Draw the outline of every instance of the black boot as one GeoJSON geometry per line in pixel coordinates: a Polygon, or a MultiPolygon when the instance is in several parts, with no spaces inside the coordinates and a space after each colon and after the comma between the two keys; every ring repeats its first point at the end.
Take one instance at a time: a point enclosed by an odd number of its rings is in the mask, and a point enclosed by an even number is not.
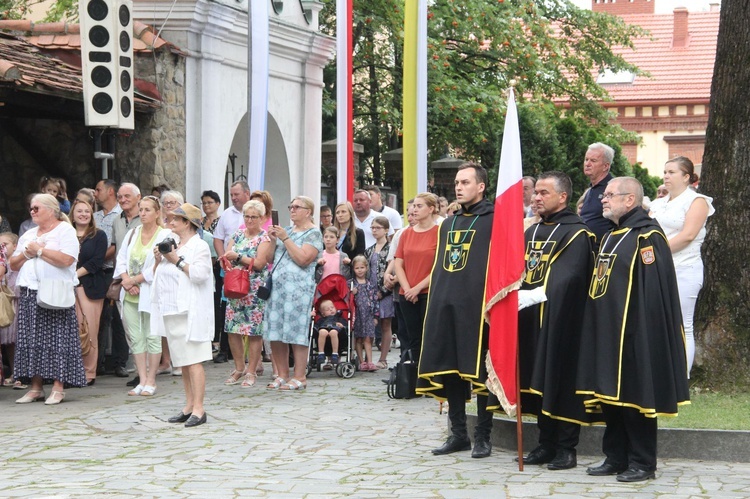
{"type": "Polygon", "coordinates": [[[471,442],[467,436],[460,437],[462,436],[451,435],[442,446],[431,451],[433,455],[443,455],[461,451],[467,451],[471,449],[471,442]]]}

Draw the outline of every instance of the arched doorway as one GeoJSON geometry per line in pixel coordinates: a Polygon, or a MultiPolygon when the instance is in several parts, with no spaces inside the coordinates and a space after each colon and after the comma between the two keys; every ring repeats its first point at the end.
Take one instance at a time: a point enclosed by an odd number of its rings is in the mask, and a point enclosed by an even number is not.
{"type": "MultiPolygon", "coordinates": [[[[285,207],[291,198],[289,164],[286,146],[280,128],[270,112],[268,116],[266,147],[265,189],[270,192],[274,200],[274,209],[278,210],[280,222],[285,225],[289,222],[288,213],[285,207]]],[[[237,126],[229,152],[229,157],[234,156],[234,176],[232,176],[230,160],[226,161],[228,165],[225,183],[224,198],[228,200],[228,188],[234,180],[238,179],[242,175],[247,177],[247,168],[249,156],[249,145],[248,117],[246,113],[237,126]]],[[[258,189],[258,185],[249,185],[252,190],[258,189]]]]}

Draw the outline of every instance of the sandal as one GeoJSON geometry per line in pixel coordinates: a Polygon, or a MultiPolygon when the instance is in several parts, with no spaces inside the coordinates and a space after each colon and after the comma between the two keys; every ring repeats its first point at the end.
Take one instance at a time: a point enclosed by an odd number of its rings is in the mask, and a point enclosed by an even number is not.
{"type": "Polygon", "coordinates": [[[140,394],[142,396],[152,396],[154,395],[156,391],[156,387],[154,386],[147,385],[143,387],[143,389],[140,394]]]}
{"type": "Polygon", "coordinates": [[[139,384],[131,390],[128,393],[129,396],[136,396],[141,395],[145,387],[144,386],[139,384]]]}
{"type": "Polygon", "coordinates": [[[26,389],[29,387],[27,385],[18,380],[16,380],[13,384],[13,389],[16,390],[21,390],[26,389]]]}
{"type": "Polygon", "coordinates": [[[57,405],[64,401],[65,396],[65,392],[53,390],[50,395],[45,401],[45,405],[57,405]]]}
{"type": "Polygon", "coordinates": [[[224,382],[224,384],[228,386],[233,385],[240,383],[243,373],[240,371],[236,370],[232,370],[232,371],[229,376],[224,382]]]}
{"type": "Polygon", "coordinates": [[[43,390],[30,390],[22,397],[16,400],[15,403],[20,404],[32,403],[32,402],[44,400],[45,394],[43,390]]]}
{"type": "Polygon", "coordinates": [[[379,362],[378,360],[377,367],[379,369],[388,369],[388,365],[386,360],[380,360],[379,362]]]}
{"type": "Polygon", "coordinates": [[[292,377],[289,382],[279,387],[279,390],[286,391],[298,391],[305,390],[307,385],[306,382],[302,382],[292,377]]]}
{"type": "Polygon", "coordinates": [[[246,388],[253,387],[256,383],[257,379],[257,375],[252,373],[246,373],[242,382],[241,387],[246,388]]]}
{"type": "Polygon", "coordinates": [[[279,377],[276,377],[274,381],[268,384],[266,388],[270,390],[276,390],[280,389],[281,386],[286,384],[286,382],[283,378],[279,377]]]}

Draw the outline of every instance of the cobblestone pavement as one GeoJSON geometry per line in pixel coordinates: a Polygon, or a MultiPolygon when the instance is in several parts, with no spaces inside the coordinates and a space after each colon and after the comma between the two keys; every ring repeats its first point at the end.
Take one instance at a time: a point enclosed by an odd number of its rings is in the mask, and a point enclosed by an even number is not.
{"type": "Polygon", "coordinates": [[[387,373],[356,373],[353,379],[340,379],[333,372],[312,373],[306,392],[288,393],[265,390],[268,374],[259,378],[259,385],[249,389],[222,384],[230,365],[207,363],[206,367],[208,383],[206,401],[208,424],[193,429],[165,422],[183,407],[181,378],[160,375],[157,394],[152,398],[126,396],[125,379],[101,376],[94,387],[68,391],[68,399],[57,407],[39,403],[20,405],[12,403],[24,393],[6,388],[0,389],[4,423],[0,432],[0,497],[72,497],[93,496],[124,497],[272,497],[276,498],[357,497],[461,498],[572,497],[750,497],[750,464],[661,460],[656,480],[637,484],[620,484],[612,477],[588,477],[584,467],[600,462],[600,456],[580,457],[577,469],[552,472],[536,465],[519,472],[512,452],[495,449],[489,459],[475,460],[466,452],[436,458],[428,452],[446,438],[446,415],[439,415],[437,402],[428,399],[388,400],[381,380],[387,373]]]}

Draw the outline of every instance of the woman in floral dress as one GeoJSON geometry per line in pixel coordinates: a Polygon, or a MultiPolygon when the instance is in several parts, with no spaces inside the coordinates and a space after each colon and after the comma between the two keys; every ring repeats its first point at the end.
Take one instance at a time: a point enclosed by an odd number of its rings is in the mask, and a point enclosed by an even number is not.
{"type": "Polygon", "coordinates": [[[248,268],[250,272],[250,291],[247,296],[237,299],[228,299],[225,321],[225,330],[228,334],[229,346],[236,366],[225,382],[226,386],[241,383],[241,387],[251,387],[255,385],[257,377],[255,370],[261,356],[263,336],[263,321],[266,302],[257,297],[257,291],[268,276],[268,262],[273,252],[273,247],[267,234],[260,226],[265,215],[265,205],[257,200],[249,200],[243,207],[243,213],[245,228],[238,230],[232,237],[234,246],[224,254],[226,261],[233,266],[248,268]],[[248,365],[245,364],[244,337],[248,339],[248,365]]]}

